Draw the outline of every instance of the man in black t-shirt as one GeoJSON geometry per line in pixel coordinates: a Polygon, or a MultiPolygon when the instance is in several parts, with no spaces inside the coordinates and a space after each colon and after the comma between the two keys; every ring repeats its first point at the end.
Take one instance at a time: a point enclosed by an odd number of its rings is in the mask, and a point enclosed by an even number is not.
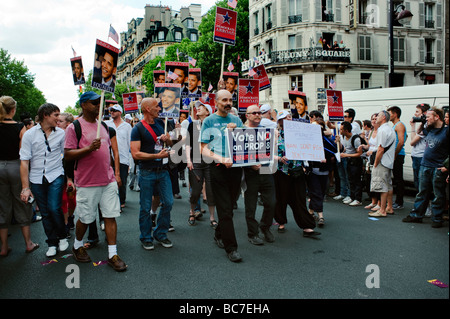
{"type": "Polygon", "coordinates": [[[154,249],[153,243],[153,239],[159,241],[164,247],[168,248],[172,247],[172,242],[167,238],[167,234],[170,223],[170,214],[173,203],[173,197],[170,177],[165,164],[169,155],[169,151],[165,146],[171,146],[172,142],[169,135],[164,132],[164,123],[159,117],[160,108],[155,98],[146,98],[142,100],[141,109],[144,116],[143,120],[135,125],[132,130],[130,148],[133,159],[139,161],[140,174],[139,178],[140,192],[140,216],[139,214],[140,238],[144,249],[149,250],[154,249]],[[152,205],[152,196],[156,187],[163,205],[158,216],[156,226],[152,233],[152,222],[150,212],[152,205]]]}

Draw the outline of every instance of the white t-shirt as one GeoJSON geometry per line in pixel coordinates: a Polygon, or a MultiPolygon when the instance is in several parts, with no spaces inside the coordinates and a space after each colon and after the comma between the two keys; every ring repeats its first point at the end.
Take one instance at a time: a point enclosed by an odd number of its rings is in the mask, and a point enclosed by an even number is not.
{"type": "Polygon", "coordinates": [[[378,128],[377,137],[377,146],[381,146],[385,148],[391,145],[389,149],[385,151],[381,160],[381,164],[387,168],[393,169],[393,167],[395,156],[395,145],[396,137],[394,129],[387,123],[385,123],[378,128]]]}

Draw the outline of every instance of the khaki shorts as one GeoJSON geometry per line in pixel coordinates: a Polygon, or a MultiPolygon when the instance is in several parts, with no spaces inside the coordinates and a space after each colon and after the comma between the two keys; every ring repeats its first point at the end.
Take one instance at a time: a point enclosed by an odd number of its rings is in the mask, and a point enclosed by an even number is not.
{"type": "Polygon", "coordinates": [[[371,192],[375,192],[384,193],[393,190],[392,180],[391,173],[392,175],[392,170],[383,166],[384,165],[380,164],[376,167],[373,167],[371,174],[371,178],[370,189],[371,192]]]}
{"type": "Polygon", "coordinates": [[[83,224],[89,224],[95,221],[98,216],[98,208],[100,207],[103,218],[115,218],[120,216],[120,204],[117,181],[116,183],[115,181],[105,186],[87,187],[77,187],[76,204],[75,213],[83,224]]]}

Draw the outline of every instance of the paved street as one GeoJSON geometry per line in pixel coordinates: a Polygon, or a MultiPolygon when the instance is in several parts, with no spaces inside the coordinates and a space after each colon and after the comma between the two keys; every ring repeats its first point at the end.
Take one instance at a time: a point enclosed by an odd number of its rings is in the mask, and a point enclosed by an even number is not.
{"type": "MultiPolygon", "coordinates": [[[[47,249],[41,221],[32,224],[32,238],[42,246],[32,254],[25,254],[22,236],[17,225],[10,228],[10,244],[12,251],[8,257],[0,259],[0,298],[38,299],[105,298],[132,299],[142,298],[157,299],[369,299],[449,299],[449,289],[438,287],[426,281],[436,279],[449,285],[449,256],[448,221],[439,229],[432,229],[430,219],[425,219],[424,224],[405,224],[400,221],[412,207],[413,197],[406,197],[405,210],[383,219],[370,220],[362,207],[350,207],[329,198],[325,203],[325,226],[319,230],[322,234],[318,240],[303,237],[300,229],[296,226],[290,210],[288,216],[287,232],[280,234],[272,227],[276,240],[263,246],[254,246],[247,241],[243,199],[239,200],[234,220],[240,252],[244,261],[236,264],[229,261],[224,251],[218,248],[213,241],[213,231],[206,216],[194,226],[188,226],[188,197],[187,188],[182,188],[182,199],[176,199],[172,213],[172,223],[176,229],[168,235],[174,244],[173,248],[165,248],[156,243],[154,251],[147,251],[142,248],[138,239],[138,192],[129,191],[127,205],[118,221],[118,253],[128,265],[128,271],[118,274],[107,265],[79,264],[70,256],[62,257],[71,253],[70,249],[56,256],[57,262],[41,265],[49,259],[44,255],[47,249]],[[78,265],[80,287],[68,289],[65,281],[72,273],[70,265],[78,265]],[[368,288],[365,281],[374,273],[374,264],[379,274],[379,288],[368,288]]],[[[107,246],[101,231],[101,241],[98,246],[88,251],[93,261],[107,260],[107,246]]],[[[258,205],[258,216],[263,208],[258,205]]],[[[72,248],[73,237],[69,240],[72,248]]]]}

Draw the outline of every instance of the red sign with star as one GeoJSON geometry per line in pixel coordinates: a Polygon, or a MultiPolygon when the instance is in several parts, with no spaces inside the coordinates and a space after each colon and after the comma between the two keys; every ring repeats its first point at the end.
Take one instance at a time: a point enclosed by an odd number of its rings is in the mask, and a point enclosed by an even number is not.
{"type": "Polygon", "coordinates": [[[328,116],[330,121],[343,121],[344,119],[344,114],[342,96],[342,91],[330,90],[326,90],[327,102],[328,116]]]}
{"type": "Polygon", "coordinates": [[[259,105],[259,87],[260,81],[257,79],[239,79],[238,84],[239,89],[238,94],[238,102],[239,112],[246,112],[247,107],[253,105],[259,105]]]}
{"type": "Polygon", "coordinates": [[[125,93],[122,95],[124,107],[124,112],[127,113],[133,113],[138,111],[138,104],[137,93],[135,92],[131,92],[133,93],[125,93]]]}
{"type": "Polygon", "coordinates": [[[236,41],[237,12],[233,10],[219,7],[216,7],[216,13],[214,31],[214,36],[213,38],[214,42],[224,43],[225,44],[234,46],[236,41]]]}

